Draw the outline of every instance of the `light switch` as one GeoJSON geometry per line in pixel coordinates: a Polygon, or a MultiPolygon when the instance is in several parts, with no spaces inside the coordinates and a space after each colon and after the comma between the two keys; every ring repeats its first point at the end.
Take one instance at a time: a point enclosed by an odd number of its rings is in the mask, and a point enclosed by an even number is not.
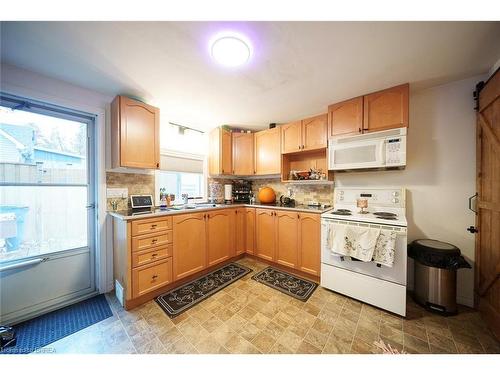
{"type": "Polygon", "coordinates": [[[128,196],[128,188],[107,188],[107,192],[106,194],[107,198],[127,198],[128,196]]]}

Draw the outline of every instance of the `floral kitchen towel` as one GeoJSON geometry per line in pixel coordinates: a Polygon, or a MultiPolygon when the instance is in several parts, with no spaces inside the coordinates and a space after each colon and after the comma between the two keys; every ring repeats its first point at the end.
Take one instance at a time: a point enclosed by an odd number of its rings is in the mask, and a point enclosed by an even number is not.
{"type": "Polygon", "coordinates": [[[349,256],[365,262],[371,262],[374,253],[377,240],[380,234],[380,229],[367,227],[351,226],[339,224],[331,224],[329,230],[329,243],[331,251],[336,255],[349,256]]]}
{"type": "Polygon", "coordinates": [[[376,243],[375,248],[373,255],[373,261],[379,264],[389,267],[393,267],[395,253],[396,233],[395,231],[382,230],[378,238],[376,243]]]}

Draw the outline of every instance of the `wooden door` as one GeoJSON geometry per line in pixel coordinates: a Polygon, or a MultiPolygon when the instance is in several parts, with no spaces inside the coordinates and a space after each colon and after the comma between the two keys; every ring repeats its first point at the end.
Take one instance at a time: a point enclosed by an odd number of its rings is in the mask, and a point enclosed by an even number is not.
{"type": "Polygon", "coordinates": [[[112,121],[112,163],[114,167],[125,167],[154,169],[159,168],[159,109],[136,100],[131,99],[124,96],[117,96],[111,105],[112,121]]]}
{"type": "Polygon", "coordinates": [[[302,120],[302,133],[303,145],[302,150],[313,150],[322,149],[327,147],[327,131],[328,117],[327,113],[316,116],[302,120]]]}
{"type": "Polygon", "coordinates": [[[281,131],[281,149],[283,154],[297,152],[301,150],[303,145],[302,138],[302,126],[301,121],[296,121],[291,123],[285,124],[280,127],[281,131]]]}
{"type": "MultiPolygon", "coordinates": [[[[227,260],[234,255],[234,209],[225,209],[227,210],[211,211],[206,213],[207,231],[207,249],[208,267],[224,261],[227,260]]],[[[190,235],[198,235],[195,231],[190,235]]]]}
{"type": "Polygon", "coordinates": [[[298,262],[298,213],[291,211],[276,211],[275,223],[276,227],[276,262],[283,265],[293,268],[297,268],[298,262]]]}
{"type": "Polygon", "coordinates": [[[341,135],[361,133],[363,125],[363,97],[358,97],[328,106],[328,117],[329,137],[341,135]]]}
{"type": "Polygon", "coordinates": [[[384,130],[393,128],[408,127],[409,109],[409,84],[405,84],[377,92],[364,96],[363,109],[363,131],[368,132],[373,131],[384,130]]]}
{"type": "Polygon", "coordinates": [[[207,264],[206,239],[206,232],[205,213],[200,213],[177,215],[173,217],[173,273],[174,280],[178,280],[182,278],[203,270],[207,264]]]}
{"type": "Polygon", "coordinates": [[[316,276],[320,276],[320,259],[321,255],[320,240],[320,214],[313,214],[299,213],[298,236],[299,270],[316,276]]]}
{"type": "Polygon", "coordinates": [[[281,161],[280,130],[278,126],[277,128],[269,129],[255,133],[255,171],[257,175],[279,174],[281,171],[281,161]]]}
{"type": "Polygon", "coordinates": [[[235,210],[235,251],[236,255],[243,254],[246,250],[246,209],[242,207],[235,210]]]}
{"type": "Polygon", "coordinates": [[[209,155],[208,166],[210,175],[228,175],[232,173],[232,137],[230,131],[218,127],[209,132],[209,155]]]}
{"type": "Polygon", "coordinates": [[[233,164],[233,169],[232,174],[240,176],[254,175],[254,133],[236,133],[238,132],[232,134],[232,142],[233,164]]]}
{"type": "Polygon", "coordinates": [[[256,244],[255,255],[264,259],[273,261],[275,258],[275,217],[276,213],[274,210],[264,209],[256,209],[256,244]]]}
{"type": "Polygon", "coordinates": [[[245,251],[250,254],[254,254],[255,250],[255,238],[256,234],[255,221],[255,208],[246,208],[245,210],[246,218],[245,223],[246,227],[245,232],[245,251]]]}
{"type": "Polygon", "coordinates": [[[477,175],[476,179],[478,196],[477,200],[475,262],[475,283],[476,303],[498,339],[500,339],[500,207],[500,74],[498,69],[480,91],[477,118],[476,138],[477,152],[476,160],[477,166],[476,171],[477,175]]]}

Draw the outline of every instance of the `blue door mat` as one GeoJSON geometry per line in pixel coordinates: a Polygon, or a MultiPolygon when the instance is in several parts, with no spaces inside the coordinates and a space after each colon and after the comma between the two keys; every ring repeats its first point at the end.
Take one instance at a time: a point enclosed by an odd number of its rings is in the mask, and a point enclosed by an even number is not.
{"type": "Polygon", "coordinates": [[[0,351],[0,354],[26,354],[34,351],[92,325],[113,315],[104,295],[102,294],[91,298],[32,319],[18,324],[13,327],[16,333],[17,339],[16,345],[7,347],[0,351]]]}

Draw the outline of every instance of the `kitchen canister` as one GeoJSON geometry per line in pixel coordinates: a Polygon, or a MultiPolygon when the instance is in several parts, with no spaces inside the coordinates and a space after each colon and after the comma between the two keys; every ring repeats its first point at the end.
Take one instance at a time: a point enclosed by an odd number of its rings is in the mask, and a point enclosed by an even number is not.
{"type": "Polygon", "coordinates": [[[214,182],[209,183],[209,195],[208,199],[210,203],[223,203],[224,198],[223,193],[223,186],[219,183],[214,181],[214,182]]]}

